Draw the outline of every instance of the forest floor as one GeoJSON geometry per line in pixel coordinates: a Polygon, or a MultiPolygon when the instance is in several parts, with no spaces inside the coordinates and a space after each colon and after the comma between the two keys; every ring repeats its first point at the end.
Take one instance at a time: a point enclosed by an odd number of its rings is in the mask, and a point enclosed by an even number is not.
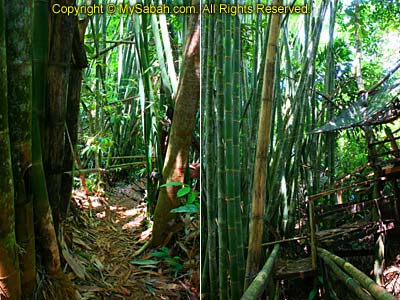
{"type": "Polygon", "coordinates": [[[149,240],[151,233],[151,222],[147,216],[147,209],[141,191],[140,183],[127,186],[112,188],[106,192],[106,196],[87,196],[82,192],[76,191],[72,194],[76,204],[72,207],[72,214],[65,228],[65,241],[62,252],[67,267],[66,272],[77,288],[78,299],[181,299],[198,299],[199,289],[199,245],[198,224],[196,220],[190,223],[185,232],[171,245],[157,249],[150,249],[137,258],[133,254],[149,240]]]}

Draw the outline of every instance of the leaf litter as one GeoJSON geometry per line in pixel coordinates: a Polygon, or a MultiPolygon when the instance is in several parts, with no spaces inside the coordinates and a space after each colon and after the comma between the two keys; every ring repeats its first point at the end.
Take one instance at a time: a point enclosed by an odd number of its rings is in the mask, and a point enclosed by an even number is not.
{"type": "Polygon", "coordinates": [[[64,270],[77,287],[77,298],[83,300],[96,299],[188,299],[192,300],[199,299],[199,233],[197,218],[182,217],[185,226],[175,241],[160,249],[149,249],[138,258],[133,255],[151,236],[152,221],[148,218],[146,205],[143,199],[143,195],[137,189],[138,184],[111,188],[105,195],[97,196],[88,196],[78,190],[73,192],[74,203],[71,208],[72,212],[64,227],[64,240],[61,241],[64,270]]]}

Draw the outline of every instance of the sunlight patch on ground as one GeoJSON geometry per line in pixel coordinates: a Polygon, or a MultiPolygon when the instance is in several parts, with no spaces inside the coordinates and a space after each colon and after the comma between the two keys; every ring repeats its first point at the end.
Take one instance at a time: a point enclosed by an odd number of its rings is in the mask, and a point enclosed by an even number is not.
{"type": "Polygon", "coordinates": [[[145,216],[141,215],[140,215],[134,219],[134,220],[127,223],[122,226],[123,231],[124,230],[142,226],[142,223],[145,218],[145,216]]]}
{"type": "Polygon", "coordinates": [[[101,219],[105,217],[106,216],[106,212],[104,210],[103,212],[97,213],[96,216],[97,218],[101,219]]]}
{"type": "Polygon", "coordinates": [[[140,240],[142,241],[148,239],[150,237],[152,230],[152,228],[148,228],[148,229],[142,232],[140,236],[140,240]]]}
{"type": "Polygon", "coordinates": [[[109,211],[113,211],[126,210],[126,208],[125,207],[115,206],[110,205],[109,209],[111,210],[109,211]]]}
{"type": "Polygon", "coordinates": [[[130,210],[121,211],[123,212],[119,213],[120,217],[123,218],[132,217],[136,215],[142,211],[135,209],[128,209],[130,210]]]}
{"type": "Polygon", "coordinates": [[[79,207],[87,209],[88,208],[97,208],[102,207],[103,203],[106,200],[104,198],[96,196],[86,196],[84,192],[78,191],[74,191],[74,197],[73,197],[75,201],[78,206],[79,207]]]}

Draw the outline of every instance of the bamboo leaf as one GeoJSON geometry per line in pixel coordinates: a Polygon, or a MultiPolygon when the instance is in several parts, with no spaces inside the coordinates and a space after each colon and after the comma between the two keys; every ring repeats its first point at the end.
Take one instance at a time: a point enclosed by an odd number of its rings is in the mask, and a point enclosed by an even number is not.
{"type": "Polygon", "coordinates": [[[129,262],[134,265],[155,265],[159,263],[159,261],[147,259],[142,259],[144,260],[139,259],[135,259],[129,262]]]}
{"type": "Polygon", "coordinates": [[[194,204],[186,204],[188,205],[181,206],[177,208],[171,210],[172,213],[199,213],[199,211],[200,211],[198,206],[194,204]]]}
{"type": "Polygon", "coordinates": [[[181,182],[171,182],[161,185],[161,187],[165,187],[176,186],[181,186],[184,184],[181,182]]]}
{"type": "Polygon", "coordinates": [[[182,197],[190,193],[191,189],[191,188],[187,186],[185,187],[184,187],[179,190],[178,190],[177,195],[178,199],[180,197],[182,197]]]}

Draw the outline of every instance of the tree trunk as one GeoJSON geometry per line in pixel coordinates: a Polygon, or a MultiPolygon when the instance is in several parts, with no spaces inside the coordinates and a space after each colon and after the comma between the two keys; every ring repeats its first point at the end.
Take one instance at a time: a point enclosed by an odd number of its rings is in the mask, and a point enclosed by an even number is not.
{"type": "MultiPolygon", "coordinates": [[[[172,124],[169,143],[163,169],[163,177],[167,182],[184,182],[184,177],[187,166],[192,138],[192,134],[194,129],[200,94],[200,34],[199,13],[190,17],[191,23],[184,53],[184,60],[182,64],[174,112],[174,118],[172,124]]],[[[177,216],[169,211],[179,206],[180,202],[176,195],[179,187],[170,186],[165,188],[161,188],[154,216],[153,234],[150,245],[155,246],[162,244],[164,239],[175,225],[174,218],[177,216]]]]}
{"type": "MultiPolygon", "coordinates": [[[[85,51],[82,46],[84,34],[86,26],[86,22],[81,22],[78,27],[78,23],[75,24],[75,30],[73,40],[73,60],[71,66],[69,79],[67,107],[66,119],[67,131],[65,135],[64,156],[63,168],[64,172],[70,172],[73,168],[73,163],[75,158],[78,139],[79,109],[80,107],[80,96],[82,76],[82,69],[87,66],[87,60],[85,51]]],[[[71,198],[71,194],[73,186],[73,174],[62,173],[62,180],[63,183],[61,193],[61,211],[67,212],[71,198]]]]}
{"type": "MultiPolygon", "coordinates": [[[[76,18],[65,14],[58,14],[52,16],[50,51],[48,73],[47,77],[48,85],[46,107],[46,119],[44,137],[43,156],[43,160],[46,176],[49,199],[52,210],[55,229],[58,235],[59,225],[63,217],[62,207],[60,198],[63,166],[64,148],[64,141],[65,123],[68,86],[72,48],[72,43],[76,18]]],[[[68,0],[60,1],[62,5],[74,5],[75,1],[68,0]]]]}

